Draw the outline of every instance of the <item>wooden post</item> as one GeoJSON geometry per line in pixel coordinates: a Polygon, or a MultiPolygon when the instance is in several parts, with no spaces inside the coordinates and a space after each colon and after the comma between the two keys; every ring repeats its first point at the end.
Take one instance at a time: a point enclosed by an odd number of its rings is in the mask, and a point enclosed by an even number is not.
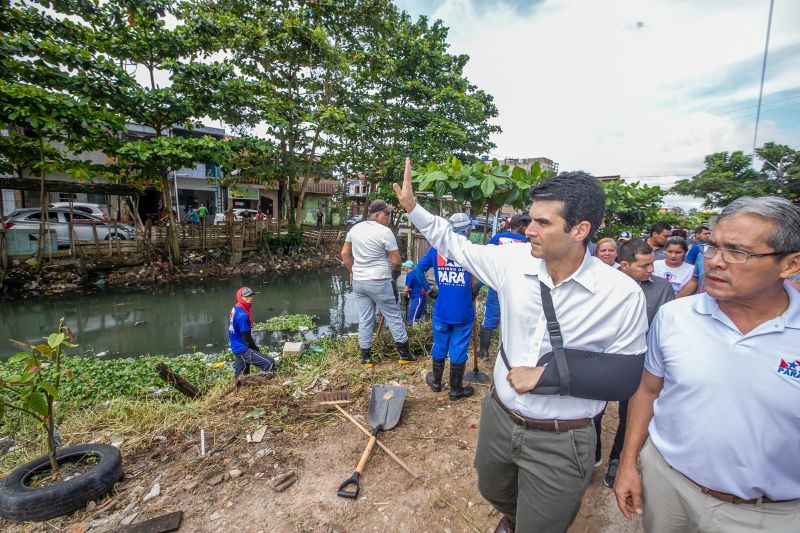
{"type": "Polygon", "coordinates": [[[97,230],[96,225],[92,224],[93,241],[94,241],[96,253],[99,257],[100,253],[100,248],[97,230]]]}
{"type": "Polygon", "coordinates": [[[166,381],[171,386],[177,390],[191,398],[199,397],[199,391],[192,384],[187,381],[180,375],[172,371],[163,363],[159,362],[156,366],[156,369],[160,377],[166,381]]]}

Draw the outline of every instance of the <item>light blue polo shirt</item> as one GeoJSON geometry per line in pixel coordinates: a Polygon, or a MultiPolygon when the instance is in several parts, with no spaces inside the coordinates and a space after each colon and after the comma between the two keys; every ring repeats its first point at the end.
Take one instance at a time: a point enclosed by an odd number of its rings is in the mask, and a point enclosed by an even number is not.
{"type": "Polygon", "coordinates": [[[679,299],[662,306],[650,327],[645,367],[649,372],[664,379],[663,389],[654,404],[654,415],[649,425],[649,433],[653,444],[672,467],[700,485],[747,499],[765,496],[775,500],[800,499],[800,294],[785,283],[784,287],[791,302],[783,314],[760,325],[746,335],[742,335],[712,297],[705,293],[679,299]]]}

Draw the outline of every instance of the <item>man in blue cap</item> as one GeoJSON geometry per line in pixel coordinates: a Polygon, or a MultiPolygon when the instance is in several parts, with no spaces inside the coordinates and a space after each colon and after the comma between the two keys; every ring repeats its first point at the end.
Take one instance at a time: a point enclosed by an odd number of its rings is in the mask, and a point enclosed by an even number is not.
{"type": "Polygon", "coordinates": [[[254,365],[264,372],[269,372],[275,370],[275,363],[273,359],[260,352],[252,337],[252,326],[253,322],[250,310],[255,292],[247,287],[241,287],[236,294],[237,303],[230,311],[228,332],[231,349],[235,357],[234,370],[236,379],[242,372],[249,373],[249,365],[254,365]]]}
{"type": "Polygon", "coordinates": [[[412,260],[408,260],[401,264],[406,274],[403,292],[407,302],[407,321],[409,325],[413,325],[420,320],[425,310],[427,295],[430,291],[430,286],[423,272],[414,268],[415,266],[412,260]]]}
{"type": "MultiPolygon", "coordinates": [[[[473,276],[463,267],[439,254],[435,248],[431,248],[421,260],[415,269],[423,273],[434,267],[436,282],[438,286],[438,297],[434,305],[432,325],[433,333],[432,361],[433,371],[427,375],[426,381],[433,392],[440,392],[442,388],[442,380],[446,357],[450,356],[450,389],[449,398],[454,401],[474,395],[474,387],[462,385],[467,357],[467,353],[475,316],[472,298],[473,276]]],[[[456,213],[448,220],[454,232],[467,237],[472,227],[470,217],[464,213],[456,213]]]]}

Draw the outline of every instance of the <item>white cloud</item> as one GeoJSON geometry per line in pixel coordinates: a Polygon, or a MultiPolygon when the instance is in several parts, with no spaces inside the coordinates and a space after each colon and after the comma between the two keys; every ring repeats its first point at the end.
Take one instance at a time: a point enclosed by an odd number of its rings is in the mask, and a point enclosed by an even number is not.
{"type": "MultiPolygon", "coordinates": [[[[497,148],[493,155],[514,157],[547,156],[559,162],[562,169],[583,169],[598,175],[653,176],[694,174],[701,169],[704,155],[721,150],[752,149],[754,118],[768,12],[767,2],[648,0],[629,2],[557,0],[523,10],[504,0],[441,0],[433,4],[412,0],[399,0],[400,8],[442,19],[450,29],[449,40],[453,53],[466,53],[472,58],[465,69],[468,79],[494,96],[503,133],[494,138],[497,148]]],[[[771,56],[800,45],[800,3],[778,2],[772,19],[771,56]]],[[[798,124],[782,119],[780,109],[790,109],[793,101],[784,96],[772,106],[778,111],[762,117],[758,144],[771,140],[797,146],[798,124]]],[[[767,72],[764,108],[769,108],[769,95],[788,90],[800,91],[800,67],[800,58],[790,58],[767,72]]],[[[668,185],[676,178],[643,178],[646,183],[668,185]]]]}

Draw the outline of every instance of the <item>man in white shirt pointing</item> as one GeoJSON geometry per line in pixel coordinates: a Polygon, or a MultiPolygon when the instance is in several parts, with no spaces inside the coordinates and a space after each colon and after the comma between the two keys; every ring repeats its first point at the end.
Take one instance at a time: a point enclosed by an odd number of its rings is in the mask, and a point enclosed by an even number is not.
{"type": "MultiPolygon", "coordinates": [[[[565,532],[575,518],[592,471],[596,438],[592,420],[605,407],[605,401],[565,395],[533,393],[546,371],[539,357],[553,351],[542,304],[542,290],[550,292],[565,347],[621,356],[644,353],[647,321],[644,295],[635,281],[588,254],[586,247],[604,218],[605,196],[594,178],[582,172],[563,173],[532,189],[531,223],[526,232],[529,242],[502,246],[478,246],[451,231],[447,221],[431,214],[416,204],[411,179],[411,163],[407,159],[403,186],[393,186],[412,223],[442,254],[453,259],[499,293],[501,305],[501,341],[509,369],[499,356],[493,372],[494,386],[483,402],[475,462],[480,493],[504,515],[495,531],[565,532]]],[[[615,386],[613,376],[580,377],[573,370],[573,383],[596,380],[609,387],[615,386]]],[[[636,381],[641,374],[641,359],[630,357],[639,367],[636,381]]]]}

